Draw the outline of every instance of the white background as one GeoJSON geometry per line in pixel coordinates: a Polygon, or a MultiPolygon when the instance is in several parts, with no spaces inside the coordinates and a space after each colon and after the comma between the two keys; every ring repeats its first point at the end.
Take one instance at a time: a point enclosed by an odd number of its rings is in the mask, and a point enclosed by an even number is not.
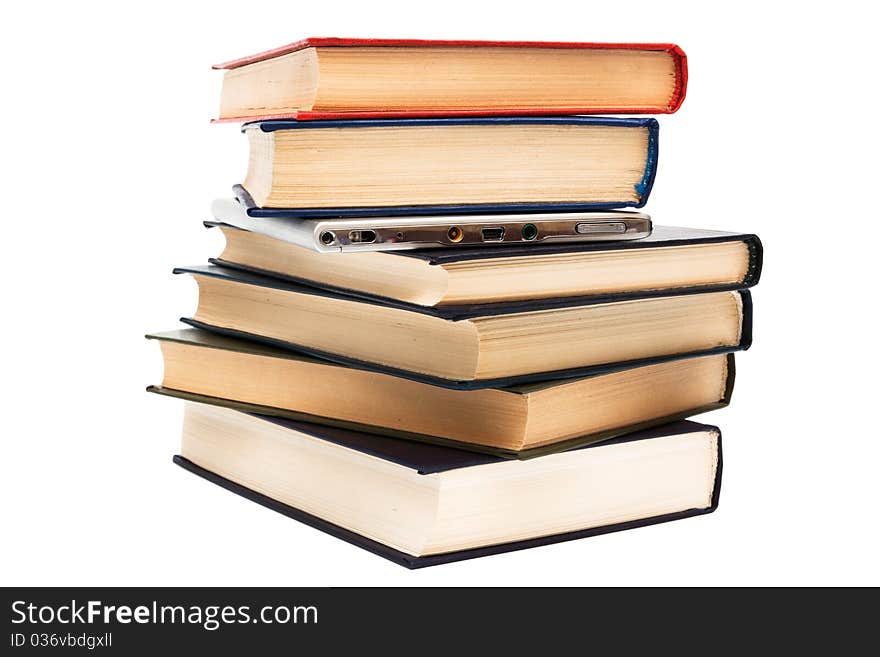
{"type": "Polygon", "coordinates": [[[2,414],[0,583],[7,585],[418,585],[880,584],[878,569],[877,292],[878,161],[876,21],[855,3],[789,3],[738,3],[723,11],[712,3],[635,2],[245,2],[203,3],[17,3],[4,8],[2,47],[2,284],[2,414]],[[195,307],[195,284],[170,272],[173,265],[199,263],[221,250],[220,235],[201,228],[212,200],[244,176],[247,146],[236,125],[213,126],[221,77],[209,65],[309,36],[678,42],[690,56],[688,97],[678,114],[661,117],[661,163],[648,209],[656,222],[758,232],[767,248],[763,281],[755,290],[755,345],[738,359],[737,387],[732,406],[701,418],[724,429],[724,482],[720,509],[712,516],[412,572],[217,489],[171,465],[178,445],[181,403],[143,392],[162,377],[159,348],[141,337],[147,331],[171,328],[195,307]]]}

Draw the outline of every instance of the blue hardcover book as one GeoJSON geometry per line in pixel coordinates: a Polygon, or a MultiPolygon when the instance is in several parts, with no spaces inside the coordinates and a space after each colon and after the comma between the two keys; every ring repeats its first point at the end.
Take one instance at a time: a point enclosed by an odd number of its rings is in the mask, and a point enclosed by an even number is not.
{"type": "Polygon", "coordinates": [[[658,150],[658,123],[654,118],[570,117],[512,117],[312,121],[268,121],[246,124],[243,129],[251,145],[246,181],[233,189],[252,217],[344,217],[363,216],[603,210],[645,205],[655,176],[658,150]]]}
{"type": "Polygon", "coordinates": [[[723,464],[720,430],[715,426],[682,421],[529,461],[506,461],[498,457],[230,410],[188,402],[185,413],[181,453],[173,462],[191,473],[265,507],[408,568],[420,568],[562,542],[711,513],[718,507],[723,464]]]}

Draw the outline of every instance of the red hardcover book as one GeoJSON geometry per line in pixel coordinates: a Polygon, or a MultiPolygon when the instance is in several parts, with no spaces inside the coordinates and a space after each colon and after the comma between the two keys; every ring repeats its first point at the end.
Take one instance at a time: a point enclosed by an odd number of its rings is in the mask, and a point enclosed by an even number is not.
{"type": "Polygon", "coordinates": [[[687,79],[686,54],[675,44],[538,42],[318,38],[312,37],[267,51],[213,66],[225,72],[219,121],[249,121],[271,119],[315,120],[319,119],[551,115],[626,113],[653,114],[676,112],[685,98],[687,79]]]}

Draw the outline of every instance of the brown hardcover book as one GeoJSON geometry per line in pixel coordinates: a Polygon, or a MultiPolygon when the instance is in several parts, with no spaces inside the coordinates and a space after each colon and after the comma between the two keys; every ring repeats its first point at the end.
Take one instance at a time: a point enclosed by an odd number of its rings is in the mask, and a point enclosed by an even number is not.
{"type": "Polygon", "coordinates": [[[270,415],[519,458],[526,458],[590,443],[727,405],[734,383],[733,354],[713,355],[631,368],[608,374],[494,389],[454,390],[379,372],[350,367],[261,344],[220,336],[193,328],[147,335],[160,343],[165,365],[163,384],[149,390],[170,396],[270,415]]]}

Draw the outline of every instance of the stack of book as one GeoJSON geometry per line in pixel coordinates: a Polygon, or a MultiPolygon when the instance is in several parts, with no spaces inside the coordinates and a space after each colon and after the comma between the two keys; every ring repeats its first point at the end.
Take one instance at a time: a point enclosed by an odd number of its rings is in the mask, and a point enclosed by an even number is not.
{"type": "Polygon", "coordinates": [[[210,264],[175,269],[198,282],[199,305],[185,329],[148,335],[160,343],[165,365],[163,383],[148,390],[187,401],[179,465],[214,483],[406,566],[419,567],[707,513],[718,503],[721,468],[720,431],[684,418],[729,404],[734,382],[734,353],[751,342],[751,287],[760,277],[762,246],[753,234],[654,226],[637,209],[647,202],[658,162],[658,124],[655,119],[584,116],[607,113],[655,114],[676,111],[686,92],[686,59],[674,45],[394,41],[311,39],[226,64],[219,121],[242,121],[251,151],[246,178],[232,199],[217,200],[208,227],[223,232],[227,246],[210,264]]]}

